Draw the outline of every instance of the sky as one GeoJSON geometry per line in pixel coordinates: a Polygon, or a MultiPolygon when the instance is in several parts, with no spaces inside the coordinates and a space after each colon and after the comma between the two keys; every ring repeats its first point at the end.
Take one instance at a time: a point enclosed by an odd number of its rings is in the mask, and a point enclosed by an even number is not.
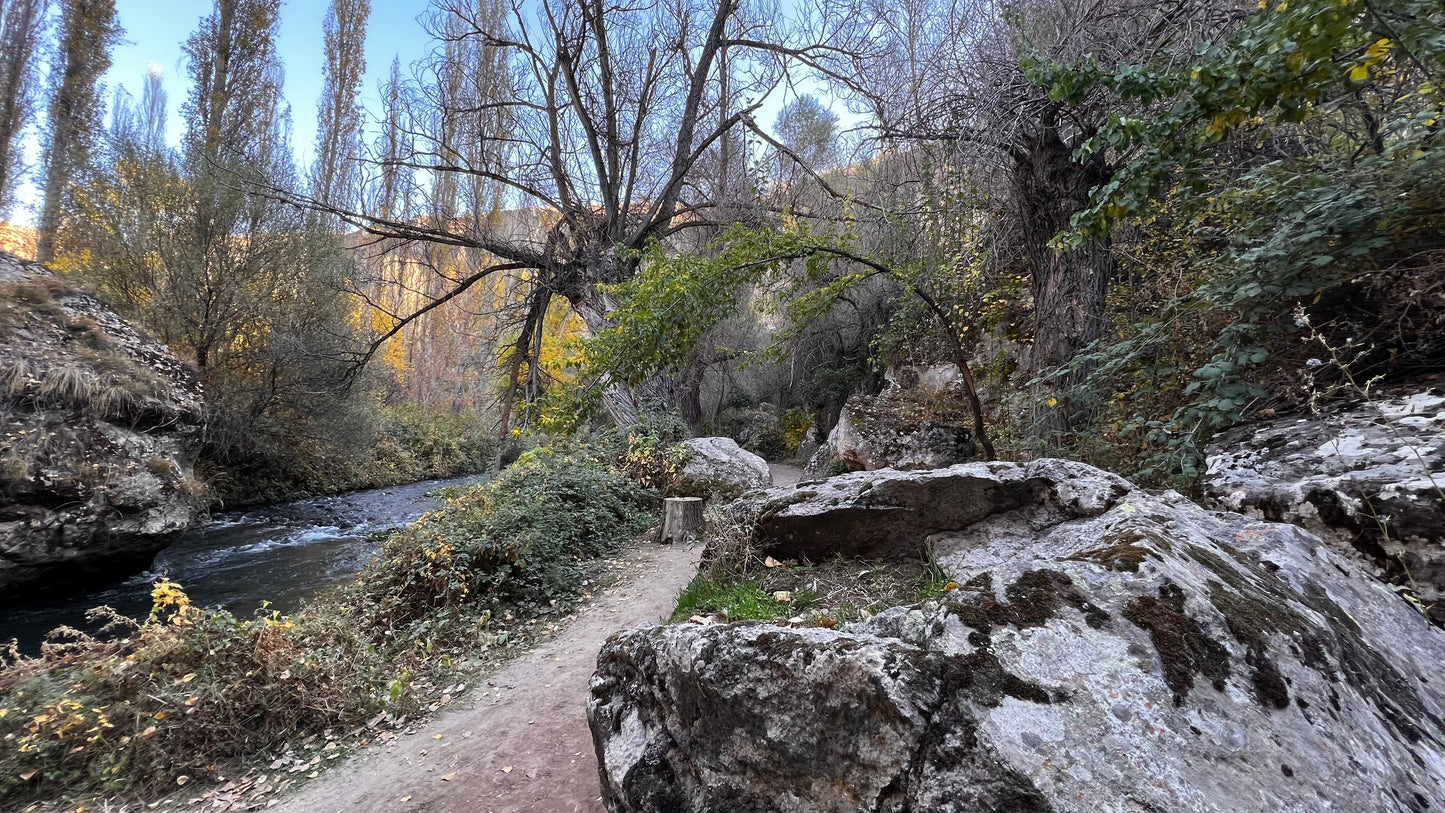
{"type": "MultiPolygon", "coordinates": [[[[176,146],[185,128],[180,111],[190,90],[182,46],[213,7],[213,0],[116,0],[117,17],[124,30],[123,42],[112,51],[112,67],[104,76],[106,104],[119,86],[138,99],[146,73],[159,68],[164,80],[169,114],[167,137],[176,146]]],[[[314,154],[317,106],[322,92],[324,57],[323,23],[330,0],[284,0],[276,49],[284,70],[284,93],[293,113],[293,148],[298,167],[304,172],[310,165],[314,154]]],[[[409,65],[430,53],[435,45],[418,18],[427,12],[430,0],[372,0],[366,40],[366,72],[362,84],[363,103],[373,120],[380,111],[380,85],[388,76],[393,58],[400,58],[404,75],[409,75],[409,65]]],[[[14,221],[33,224],[40,197],[33,182],[20,190],[20,205],[14,213],[14,221]]],[[[789,94],[781,91],[768,98],[756,117],[763,126],[771,125],[789,94]]],[[[27,151],[32,165],[37,165],[38,144],[31,138],[27,151]]],[[[853,118],[838,105],[833,106],[845,123],[853,118]]]]}
{"type": "MultiPolygon", "coordinates": [[[[212,8],[212,0],[117,0],[118,19],[125,30],[125,43],[113,50],[113,66],[104,79],[109,90],[121,85],[138,97],[144,76],[152,64],[161,66],[167,88],[170,119],[168,137],[176,144],[185,127],[179,113],[190,88],[181,46],[212,8]]],[[[294,127],[293,144],[299,166],[309,166],[314,149],[317,105],[322,91],[324,58],[323,23],[330,0],[287,0],[282,7],[277,53],[285,71],[284,92],[292,108],[294,127]]],[[[403,68],[431,51],[432,41],[417,18],[428,8],[426,0],[372,0],[366,45],[367,70],[362,85],[365,104],[373,115],[378,107],[378,86],[386,79],[393,57],[400,57],[403,68]]]]}

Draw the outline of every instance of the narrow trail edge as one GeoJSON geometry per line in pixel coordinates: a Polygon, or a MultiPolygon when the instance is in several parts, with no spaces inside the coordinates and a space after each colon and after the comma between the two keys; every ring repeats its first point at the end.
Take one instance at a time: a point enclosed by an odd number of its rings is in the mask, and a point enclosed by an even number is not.
{"type": "Polygon", "coordinates": [[[702,546],[636,544],[628,546],[621,556],[634,558],[628,574],[567,621],[561,633],[479,682],[462,702],[471,705],[443,713],[415,732],[356,755],[268,809],[277,813],[570,813],[602,811],[596,760],[586,719],[588,685],[602,644],[614,632],[663,620],[674,608],[676,597],[696,572],[702,546]]]}

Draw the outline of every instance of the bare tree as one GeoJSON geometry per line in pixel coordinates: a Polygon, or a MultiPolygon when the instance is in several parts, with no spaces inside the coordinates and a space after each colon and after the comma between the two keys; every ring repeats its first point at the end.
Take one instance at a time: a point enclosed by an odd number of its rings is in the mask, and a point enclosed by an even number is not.
{"type": "MultiPolygon", "coordinates": [[[[1131,112],[1101,93],[1074,107],[1057,102],[1027,78],[1022,64],[1029,60],[1071,63],[1084,58],[1115,66],[1188,56],[1199,41],[1222,38],[1241,17],[1228,0],[1093,0],[1082,4],[1053,0],[1028,0],[1006,3],[995,0],[905,0],[901,3],[864,0],[851,10],[859,22],[852,39],[821,59],[817,69],[858,95],[874,118],[883,141],[908,144],[950,142],[969,155],[977,181],[1004,193],[1031,271],[1035,321],[1031,366],[1035,374],[1047,373],[1067,363],[1102,335],[1107,288],[1116,266],[1107,237],[1058,245],[1053,239],[1070,228],[1071,217],[1085,208],[1092,190],[1109,182],[1123,157],[1102,149],[1085,161],[1076,160],[1074,152],[1115,114],[1131,112]]],[[[1080,427],[1089,415],[1086,406],[1069,403],[1066,394],[1088,371],[1078,370],[1054,381],[1055,403],[1038,410],[1044,432],[1080,427]]]]}
{"type": "Polygon", "coordinates": [[[25,168],[22,161],[22,136],[33,115],[39,84],[39,49],[44,37],[48,0],[0,0],[0,218],[8,214],[25,168]]]}
{"type": "Polygon", "coordinates": [[[355,208],[360,169],[357,163],[363,119],[363,110],[358,99],[360,81],[365,69],[364,43],[370,8],[369,0],[333,0],[323,25],[325,46],[324,84],[318,112],[317,153],[311,179],[311,194],[319,201],[346,209],[355,208]]]}
{"type": "MultiPolygon", "coordinates": [[[[598,0],[498,6],[495,1],[444,3],[434,21],[443,69],[450,54],[469,53],[463,62],[499,65],[490,82],[428,82],[410,87],[413,105],[404,133],[388,140],[376,181],[383,186],[393,183],[396,170],[409,170],[428,177],[418,188],[445,204],[449,183],[484,183],[494,191],[463,203],[465,217],[450,216],[446,207],[429,206],[432,217],[412,218],[391,208],[360,211],[329,207],[338,217],[375,237],[476,249],[480,265],[452,278],[426,303],[397,317],[360,357],[363,362],[407,325],[494,274],[522,273],[534,286],[515,348],[535,352],[548,300],[560,296],[595,330],[603,328],[612,308],[604,286],[630,278],[638,268],[640,250],[653,241],[684,240],[688,231],[718,227],[728,202],[719,194],[738,185],[716,183],[719,167],[742,165],[739,136],[757,106],[805,47],[801,28],[789,26],[773,7],[736,0],[677,0],[625,7],[598,0]],[[539,228],[519,233],[481,215],[488,200],[539,212],[539,228]]],[[[615,392],[605,403],[616,420],[630,421],[635,407],[625,393],[615,392]]],[[[446,70],[432,70],[433,76],[446,81],[446,70]]]]}

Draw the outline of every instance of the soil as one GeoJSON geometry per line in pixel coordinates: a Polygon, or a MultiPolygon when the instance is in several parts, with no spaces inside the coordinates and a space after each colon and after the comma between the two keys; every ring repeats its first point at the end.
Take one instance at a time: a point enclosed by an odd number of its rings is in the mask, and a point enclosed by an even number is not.
{"type": "Polygon", "coordinates": [[[585,713],[589,682],[601,646],[611,633],[664,620],[673,610],[677,595],[695,573],[702,546],[660,546],[641,543],[626,553],[631,562],[630,574],[578,611],[562,632],[483,681],[468,697],[471,707],[441,715],[413,733],[364,751],[269,809],[291,813],[481,813],[602,811],[596,762],[585,713]]]}
{"type": "Polygon", "coordinates": [[[769,463],[774,487],[796,485],[802,476],[803,469],[794,465],[773,463],[769,463]]]}
{"type": "MultiPolygon", "coordinates": [[[[702,546],[662,546],[640,543],[626,553],[631,571],[615,585],[582,607],[560,633],[484,680],[470,693],[470,707],[445,713],[414,732],[365,750],[268,809],[280,813],[555,813],[602,811],[596,759],[586,719],[587,688],[602,644],[614,632],[665,620],[672,613],[679,593],[695,575],[702,546]]],[[[802,472],[796,466],[773,464],[774,485],[795,485],[802,472]]]]}

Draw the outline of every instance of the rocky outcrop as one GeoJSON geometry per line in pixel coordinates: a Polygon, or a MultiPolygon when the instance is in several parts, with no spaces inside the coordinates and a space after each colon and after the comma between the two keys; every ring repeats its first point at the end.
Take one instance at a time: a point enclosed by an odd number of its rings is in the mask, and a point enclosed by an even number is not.
{"type": "Polygon", "coordinates": [[[771,474],[766,461],[757,455],[743,449],[731,438],[721,437],[690,438],[682,443],[689,451],[689,459],[680,473],[674,490],[678,495],[732,500],[748,491],[769,487],[772,483],[771,474]]]}
{"type": "MultiPolygon", "coordinates": [[[[1434,810],[1445,794],[1445,684],[1436,678],[1445,656],[1445,633],[1318,538],[1294,526],[1208,512],[1172,492],[1155,497],[1083,464],[1046,460],[1028,464],[980,463],[909,475],[927,502],[865,506],[805,485],[790,506],[824,521],[834,497],[854,530],[906,521],[910,535],[925,534],[940,567],[961,586],[937,600],[891,611],[839,631],[753,624],[652,626],[614,636],[602,650],[588,707],[606,803],[610,811],[1197,811],[1434,810]],[[960,506],[946,519],[919,518],[948,504],[960,506]]],[[[863,494],[863,474],[834,479],[863,494]]]]}
{"type": "Polygon", "coordinates": [[[886,468],[913,470],[940,468],[971,460],[976,450],[956,369],[940,365],[931,367],[911,367],[890,371],[887,390],[877,396],[855,395],[848,400],[827,439],[813,455],[805,470],[805,478],[816,479],[830,475],[830,466],[840,466],[849,471],[873,471],[886,468]]]}
{"type": "Polygon", "coordinates": [[[112,579],[143,568],[179,532],[191,526],[203,512],[203,490],[193,474],[193,449],[203,414],[200,385],[194,373],[167,348],[138,331],[98,299],[74,289],[42,267],[0,253],[0,378],[5,442],[0,451],[0,594],[9,600],[32,592],[61,590],[112,579]]]}
{"type": "Polygon", "coordinates": [[[992,515],[1031,506],[1038,513],[1048,504],[1051,515],[1076,516],[1099,511],[1132,489],[1128,482],[1116,476],[1101,474],[1073,484],[1056,470],[1062,461],[1040,461],[1025,468],[1005,463],[960,466],[922,471],[885,470],[847,474],[793,488],[776,488],[747,497],[759,517],[755,541],[760,550],[779,559],[806,558],[817,562],[836,555],[875,559],[918,559],[926,553],[932,535],[968,527],[992,515]]]}
{"type": "Polygon", "coordinates": [[[1445,396],[1423,393],[1334,411],[1327,415],[1286,418],[1245,426],[1220,435],[1208,449],[1208,470],[1203,482],[1212,505],[1266,519],[1297,524],[1332,542],[1338,550],[1351,554],[1400,587],[1416,590],[1424,605],[1435,605],[1438,618],[1445,619],[1445,396]]]}

